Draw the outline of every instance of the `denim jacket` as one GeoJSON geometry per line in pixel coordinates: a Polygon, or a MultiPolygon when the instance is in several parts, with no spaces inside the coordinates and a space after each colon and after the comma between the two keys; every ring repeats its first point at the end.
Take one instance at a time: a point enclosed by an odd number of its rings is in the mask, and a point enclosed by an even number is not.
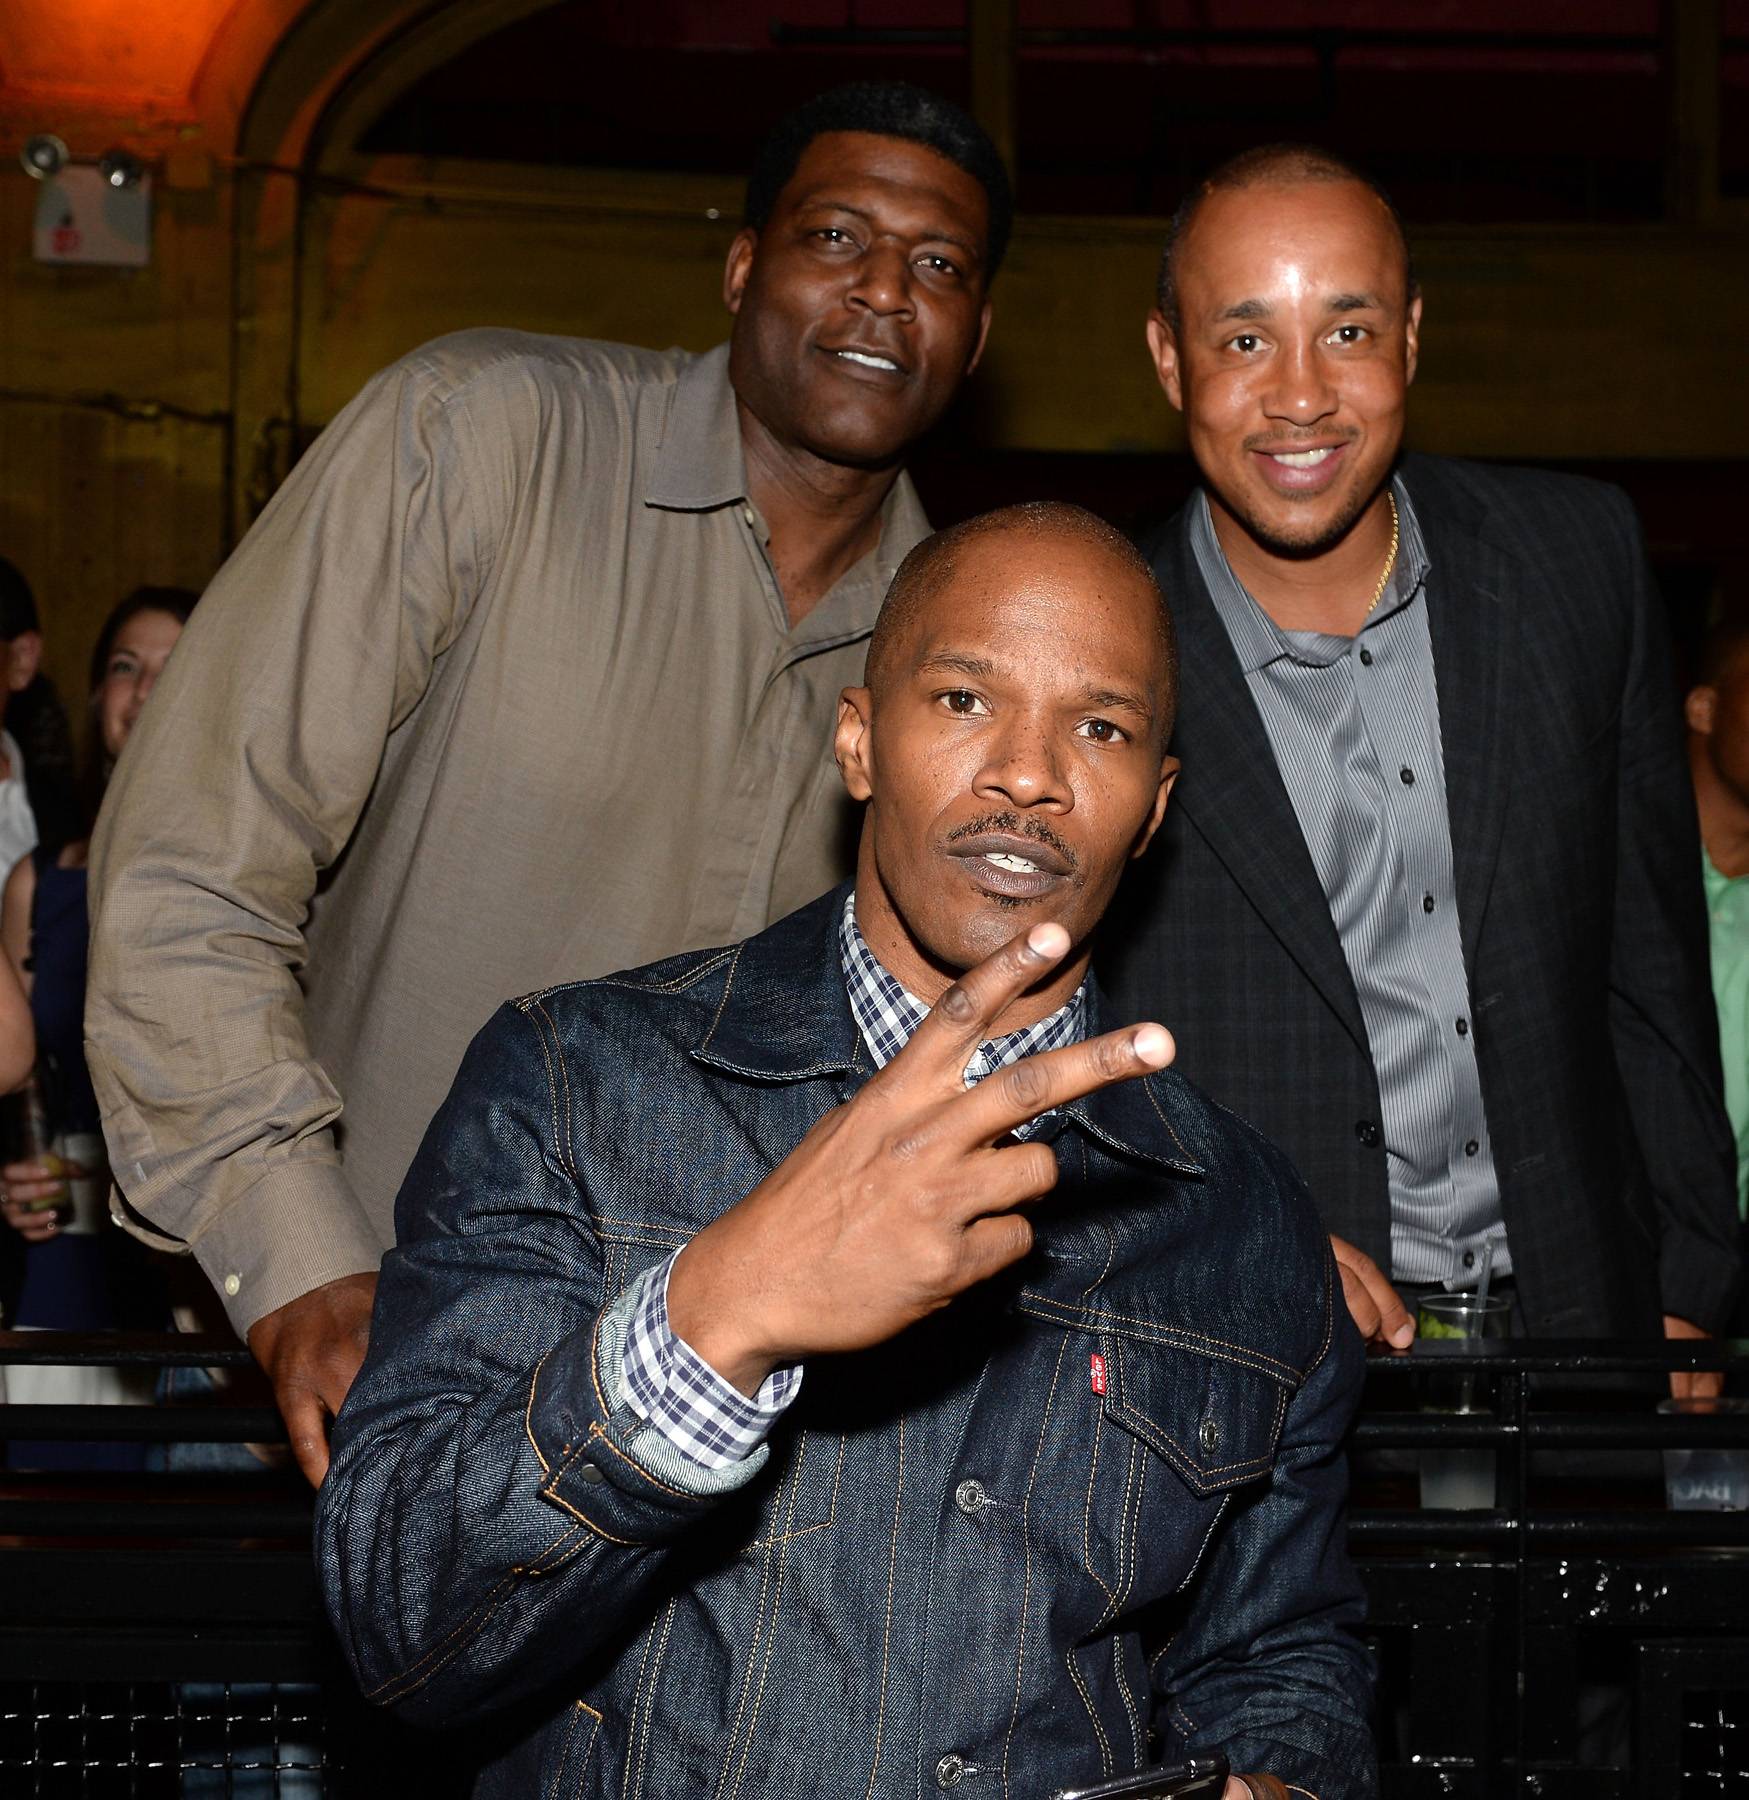
{"type": "Polygon", "coordinates": [[[366,1695],[420,1722],[469,1725],[480,1795],[530,1800],[922,1796],[961,1786],[973,1800],[1044,1800],[1055,1788],[1214,1748],[1329,1800],[1376,1792],[1361,1595],[1343,1546],[1341,1439],[1359,1393],[1361,1347],[1345,1316],[1325,1235],[1281,1153],[1168,1071],[1092,1095],[1050,1120],[1060,1185],[1031,1211],[1038,1242],[1025,1262],[875,1351],[809,1360],[801,1394],[761,1451],[721,1471],[689,1464],[626,1404],[619,1370],[627,1285],[756,1185],[871,1069],[848,1008],[835,945],[841,889],[740,945],[527,996],[501,1009],[476,1040],[402,1188],[365,1366],[339,1418],[316,1526],[323,1591],[343,1648],[366,1695]]]}

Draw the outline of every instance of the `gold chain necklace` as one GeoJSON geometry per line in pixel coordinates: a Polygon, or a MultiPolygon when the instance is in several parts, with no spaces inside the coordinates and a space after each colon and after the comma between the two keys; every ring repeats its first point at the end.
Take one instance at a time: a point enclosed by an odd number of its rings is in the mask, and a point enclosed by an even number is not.
{"type": "Polygon", "coordinates": [[[1399,516],[1393,492],[1387,488],[1387,497],[1390,507],[1392,523],[1389,551],[1374,593],[1363,616],[1370,616],[1378,606],[1393,572],[1399,548],[1399,516]]]}

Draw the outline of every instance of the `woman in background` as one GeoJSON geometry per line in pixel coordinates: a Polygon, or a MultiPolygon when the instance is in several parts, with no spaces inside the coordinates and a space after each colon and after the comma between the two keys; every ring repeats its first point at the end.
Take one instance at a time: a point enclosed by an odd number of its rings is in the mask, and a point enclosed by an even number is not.
{"type": "MultiPolygon", "coordinates": [[[[136,589],[113,610],[99,634],[91,663],[90,743],[83,783],[83,814],[57,844],[49,835],[12,870],[0,902],[0,943],[22,978],[34,1020],[41,1099],[63,1168],[19,1160],[0,1167],[0,1214],[25,1243],[22,1278],[6,1323],[18,1328],[81,1330],[161,1328],[167,1320],[164,1296],[149,1253],[107,1219],[108,1184],[98,1110],[83,1056],[82,1031],[89,931],[86,895],[88,836],[104,784],[197,599],[184,589],[136,589]]],[[[7,1388],[12,1401],[150,1401],[150,1377],[138,1392],[124,1371],[96,1368],[13,1369],[7,1388]]],[[[143,1462],[143,1445],[12,1444],[12,1466],[139,1468],[143,1462]]]]}

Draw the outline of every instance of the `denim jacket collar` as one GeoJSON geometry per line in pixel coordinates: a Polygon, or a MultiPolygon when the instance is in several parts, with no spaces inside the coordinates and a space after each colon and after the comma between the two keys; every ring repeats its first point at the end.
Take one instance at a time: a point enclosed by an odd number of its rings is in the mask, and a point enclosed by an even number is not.
{"type": "MultiPolygon", "coordinates": [[[[797,1081],[833,1074],[849,1077],[858,1085],[874,1071],[845,993],[837,942],[837,924],[850,884],[845,884],[735,949],[723,1000],[700,1042],[689,1052],[696,1062],[728,1073],[773,1081],[797,1081]]],[[[1152,1075],[1092,1093],[1061,1109],[1065,1117],[1109,1150],[1183,1175],[1200,1176],[1207,1170],[1180,1145],[1171,1120],[1172,1100],[1169,1084],[1152,1075]]],[[[1103,999],[1091,975],[1087,985],[1088,1035],[1102,1030],[1103,999]]]]}

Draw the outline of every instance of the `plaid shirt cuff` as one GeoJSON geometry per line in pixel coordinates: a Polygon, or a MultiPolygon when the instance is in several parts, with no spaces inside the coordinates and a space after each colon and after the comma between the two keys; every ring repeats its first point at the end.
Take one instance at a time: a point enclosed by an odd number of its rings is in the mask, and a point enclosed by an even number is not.
{"type": "Polygon", "coordinates": [[[745,1459],[757,1449],[800,1390],[803,1368],[798,1363],[772,1371],[751,1400],[727,1382],[670,1329],[666,1287],[677,1252],[642,1275],[634,1286],[623,1356],[627,1402],[681,1454],[704,1468],[717,1469],[745,1459]]]}

